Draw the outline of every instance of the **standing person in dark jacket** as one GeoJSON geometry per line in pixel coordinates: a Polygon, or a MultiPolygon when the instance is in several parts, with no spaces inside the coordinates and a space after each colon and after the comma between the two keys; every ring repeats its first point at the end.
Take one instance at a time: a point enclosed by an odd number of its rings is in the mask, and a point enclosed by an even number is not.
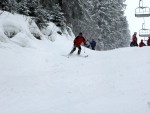
{"type": "Polygon", "coordinates": [[[96,44],[96,42],[93,38],[92,41],[90,43],[92,50],[95,50],[96,44]]]}
{"type": "Polygon", "coordinates": [[[86,45],[86,41],[84,37],[83,38],[82,33],[78,33],[80,34],[74,39],[74,46],[70,53],[70,56],[76,49],[77,47],[78,49],[78,55],[80,55],[81,51],[81,45],[83,42],[85,46],[86,45]]]}

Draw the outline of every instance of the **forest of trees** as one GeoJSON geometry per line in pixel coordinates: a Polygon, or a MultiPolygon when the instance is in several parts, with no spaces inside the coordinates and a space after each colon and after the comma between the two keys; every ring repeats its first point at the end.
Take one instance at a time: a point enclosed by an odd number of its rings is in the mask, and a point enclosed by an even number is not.
{"type": "Polygon", "coordinates": [[[97,50],[106,50],[128,46],[130,37],[127,20],[124,14],[125,9],[126,5],[124,4],[125,0],[1,0],[0,3],[0,10],[7,11],[12,13],[17,13],[32,17],[36,20],[35,21],[41,30],[44,27],[46,27],[48,22],[54,22],[59,28],[63,29],[67,26],[71,27],[75,35],[78,35],[79,32],[82,32],[84,36],[88,39],[95,39],[97,42],[97,50]]]}

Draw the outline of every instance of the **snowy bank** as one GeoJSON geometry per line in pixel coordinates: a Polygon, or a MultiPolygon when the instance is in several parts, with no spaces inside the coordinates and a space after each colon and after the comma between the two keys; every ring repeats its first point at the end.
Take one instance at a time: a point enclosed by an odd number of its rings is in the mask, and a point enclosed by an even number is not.
{"type": "Polygon", "coordinates": [[[25,16],[16,14],[13,15],[13,14],[7,12],[3,12],[0,16],[0,43],[4,42],[5,43],[13,44],[18,45],[22,47],[31,47],[35,45],[37,40],[46,40],[55,41],[57,37],[59,37],[64,38],[68,40],[72,40],[74,37],[74,35],[69,27],[66,27],[68,28],[63,30],[63,31],[53,23],[49,23],[47,27],[41,30],[38,27],[34,21],[34,19],[30,17],[25,16]]]}

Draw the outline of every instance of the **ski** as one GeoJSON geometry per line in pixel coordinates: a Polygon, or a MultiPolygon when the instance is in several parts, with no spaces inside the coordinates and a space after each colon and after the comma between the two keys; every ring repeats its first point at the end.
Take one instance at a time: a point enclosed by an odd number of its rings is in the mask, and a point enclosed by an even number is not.
{"type": "Polygon", "coordinates": [[[79,55],[77,56],[85,57],[85,58],[89,56],[87,55],[79,55]]]}
{"type": "Polygon", "coordinates": [[[61,55],[64,56],[68,58],[70,58],[72,56],[73,57],[77,56],[78,57],[82,57],[87,58],[89,56],[87,55],[73,55],[75,54],[71,55],[73,54],[70,54],[66,55],[61,55]]]}

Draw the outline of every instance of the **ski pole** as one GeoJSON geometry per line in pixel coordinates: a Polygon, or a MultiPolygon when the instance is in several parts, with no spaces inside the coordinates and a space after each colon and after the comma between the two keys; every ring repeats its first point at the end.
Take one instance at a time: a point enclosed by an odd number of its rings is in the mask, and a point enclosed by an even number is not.
{"type": "Polygon", "coordinates": [[[84,47],[84,54],[85,52],[85,45],[84,47]]]}

